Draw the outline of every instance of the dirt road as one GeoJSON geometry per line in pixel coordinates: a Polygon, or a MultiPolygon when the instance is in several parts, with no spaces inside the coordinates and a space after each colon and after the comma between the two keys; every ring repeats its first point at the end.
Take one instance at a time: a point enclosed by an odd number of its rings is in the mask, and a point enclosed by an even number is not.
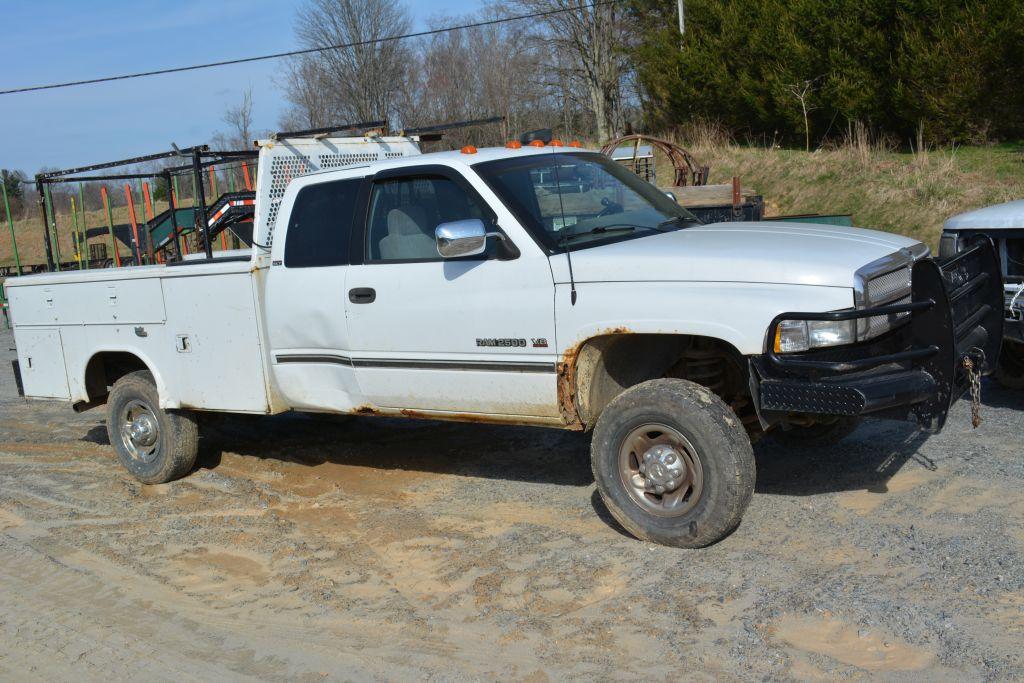
{"type": "Polygon", "coordinates": [[[223,420],[204,434],[199,469],[182,481],[160,486],[140,486],[119,466],[106,442],[102,410],[75,416],[66,405],[19,401],[9,371],[11,335],[0,334],[0,679],[335,680],[466,680],[848,678],[983,680],[1024,678],[1024,458],[1024,396],[986,386],[985,423],[971,433],[966,404],[959,404],[945,433],[928,439],[899,424],[867,424],[837,448],[797,452],[759,445],[757,491],[743,524],[732,536],[708,550],[682,551],[639,542],[621,533],[595,495],[585,437],[546,430],[362,418],[336,422],[295,417],[223,420]]]}

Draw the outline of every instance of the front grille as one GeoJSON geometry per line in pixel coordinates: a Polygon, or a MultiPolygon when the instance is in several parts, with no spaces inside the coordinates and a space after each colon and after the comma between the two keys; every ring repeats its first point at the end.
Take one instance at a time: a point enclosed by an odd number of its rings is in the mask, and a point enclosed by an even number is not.
{"type": "MultiPolygon", "coordinates": [[[[902,304],[911,302],[911,267],[908,265],[872,278],[867,281],[865,288],[865,307],[871,307],[892,304],[902,304]]],[[[861,321],[858,336],[862,339],[869,339],[883,334],[908,318],[910,314],[905,312],[889,315],[875,316],[861,321]]]]}
{"type": "Polygon", "coordinates": [[[895,299],[900,299],[910,294],[911,284],[911,267],[904,267],[878,276],[868,280],[866,288],[866,298],[869,305],[874,306],[883,305],[895,299]]]}

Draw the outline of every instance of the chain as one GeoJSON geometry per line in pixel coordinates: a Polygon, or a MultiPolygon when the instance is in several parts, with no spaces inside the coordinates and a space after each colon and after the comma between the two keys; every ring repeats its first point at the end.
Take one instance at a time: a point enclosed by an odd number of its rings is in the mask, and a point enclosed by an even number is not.
{"type": "Polygon", "coordinates": [[[982,420],[980,415],[981,405],[980,395],[981,391],[981,378],[986,360],[983,350],[975,348],[963,356],[963,365],[968,377],[971,400],[971,417],[972,427],[976,428],[980,425],[982,420]],[[977,361],[971,357],[970,353],[974,353],[977,357],[977,361]]]}

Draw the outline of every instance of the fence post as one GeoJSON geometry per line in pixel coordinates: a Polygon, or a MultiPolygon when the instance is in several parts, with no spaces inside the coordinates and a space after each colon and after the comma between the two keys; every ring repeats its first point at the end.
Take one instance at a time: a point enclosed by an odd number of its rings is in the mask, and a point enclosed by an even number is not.
{"type": "Polygon", "coordinates": [[[121,264],[119,253],[114,234],[114,227],[111,208],[106,186],[101,186],[101,196],[107,216],[108,226],[108,232],[110,240],[110,244],[113,251],[115,266],[119,268],[121,264]]]}
{"type": "Polygon", "coordinates": [[[5,184],[0,183],[0,189],[2,192],[6,217],[11,239],[13,256],[15,261],[16,269],[19,276],[22,275],[22,270],[17,245],[15,232],[12,218],[10,210],[9,201],[5,184]]]}
{"type": "Polygon", "coordinates": [[[49,184],[44,185],[45,208],[47,209],[49,216],[47,223],[48,229],[52,235],[52,240],[53,252],[56,264],[57,271],[62,271],[62,258],[59,243],[59,236],[57,228],[56,216],[53,207],[52,199],[49,184]]]}
{"type": "Polygon", "coordinates": [[[80,244],[84,250],[84,267],[87,271],[90,267],[90,261],[88,237],[88,230],[84,197],[84,190],[83,185],[80,181],[78,185],[79,204],[81,209],[81,229],[80,244]]]}
{"type": "MultiPolygon", "coordinates": [[[[178,253],[178,258],[188,255],[188,233],[186,233],[183,224],[181,227],[181,234],[180,245],[181,249],[178,253]]],[[[181,197],[178,193],[178,176],[174,176],[174,197],[173,202],[175,209],[181,202],[181,197]]],[[[179,241],[176,237],[174,241],[179,241]]],[[[178,234],[176,230],[174,234],[178,234]]]]}
{"type": "Polygon", "coordinates": [[[46,211],[46,205],[44,195],[44,182],[38,174],[36,178],[37,202],[44,229],[44,247],[47,264],[47,271],[53,271],[54,267],[54,263],[52,255],[52,248],[49,227],[49,222],[46,211]]]}
{"type": "Polygon", "coordinates": [[[71,210],[73,222],[73,240],[75,244],[78,262],[80,271],[84,269],[83,262],[83,254],[82,256],[83,246],[79,229],[78,214],[75,199],[73,195],[70,197],[71,205],[71,210]]]}

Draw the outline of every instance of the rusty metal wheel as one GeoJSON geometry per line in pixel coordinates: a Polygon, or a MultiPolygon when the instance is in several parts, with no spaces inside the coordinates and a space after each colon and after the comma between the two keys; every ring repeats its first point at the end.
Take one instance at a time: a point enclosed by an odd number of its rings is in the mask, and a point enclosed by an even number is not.
{"type": "Polygon", "coordinates": [[[671,517],[685,514],[697,504],[703,491],[704,475],[700,460],[692,443],[675,428],[659,423],[650,423],[634,428],[623,440],[619,452],[619,473],[623,484],[632,499],[651,514],[662,517],[671,517]]]}

